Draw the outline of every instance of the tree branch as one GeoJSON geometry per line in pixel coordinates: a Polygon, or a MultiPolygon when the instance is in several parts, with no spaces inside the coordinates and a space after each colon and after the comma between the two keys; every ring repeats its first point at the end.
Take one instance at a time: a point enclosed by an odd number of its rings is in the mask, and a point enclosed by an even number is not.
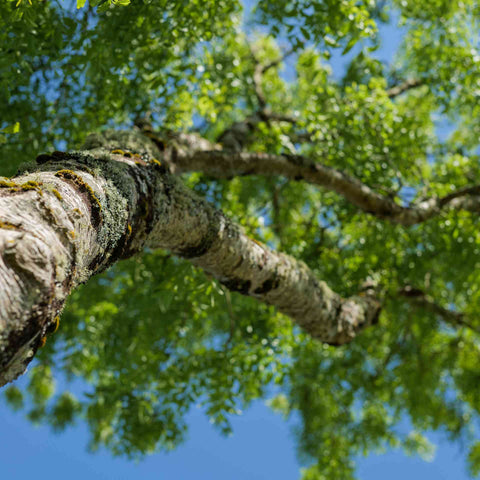
{"type": "MultiPolygon", "coordinates": [[[[266,64],[262,65],[261,69],[263,74],[264,73],[266,72],[270,69],[276,66],[277,66],[284,61],[290,56],[296,52],[296,48],[292,47],[284,52],[280,56],[266,64]]],[[[258,64],[258,59],[257,62],[258,64]]]]}
{"type": "Polygon", "coordinates": [[[227,288],[274,306],[315,338],[334,346],[350,342],[362,328],[376,323],[381,307],[372,295],[354,296],[344,299],[334,292],[302,262],[276,251],[246,235],[243,230],[212,205],[189,190],[156,159],[174,158],[179,153],[167,145],[164,152],[159,152],[151,141],[135,132],[110,132],[89,137],[83,151],[39,156],[34,171],[0,182],[0,350],[0,386],[11,381],[23,372],[49,331],[72,289],[122,258],[127,258],[146,247],[163,248],[190,261],[212,275],[227,288]]]}
{"type": "Polygon", "coordinates": [[[445,322],[456,328],[461,327],[466,327],[477,333],[480,333],[480,327],[474,325],[469,322],[465,314],[445,308],[435,302],[432,297],[428,295],[422,290],[410,286],[406,286],[397,293],[402,297],[406,299],[410,304],[423,309],[440,317],[445,322]]]}
{"type": "Polygon", "coordinates": [[[226,129],[218,136],[217,141],[222,145],[224,150],[239,152],[246,148],[252,141],[254,132],[262,121],[267,123],[271,121],[278,122],[283,122],[293,124],[297,123],[298,119],[292,116],[283,114],[279,114],[271,111],[266,107],[263,109],[259,110],[251,115],[247,116],[243,121],[235,122],[226,129]]]}
{"type": "Polygon", "coordinates": [[[253,76],[253,81],[255,93],[261,110],[265,109],[267,104],[263,90],[262,85],[263,76],[266,72],[272,68],[277,66],[296,51],[296,49],[292,48],[283,53],[282,55],[266,64],[262,64],[257,58],[253,49],[250,48],[251,55],[253,59],[255,64],[253,76]]]}
{"type": "Polygon", "coordinates": [[[267,106],[267,102],[262,85],[263,75],[270,69],[278,65],[290,55],[295,52],[295,49],[288,50],[283,55],[267,64],[262,64],[256,57],[252,47],[250,51],[255,64],[252,78],[253,82],[255,96],[258,104],[258,109],[252,114],[246,117],[244,120],[234,123],[226,129],[218,136],[217,141],[222,144],[225,150],[234,151],[240,151],[246,147],[251,140],[252,134],[260,123],[274,121],[294,124],[299,120],[293,116],[272,112],[267,106]]]}
{"type": "Polygon", "coordinates": [[[387,94],[390,99],[392,99],[411,89],[424,85],[423,81],[419,79],[409,79],[387,90],[387,94]]]}
{"type": "Polygon", "coordinates": [[[398,204],[390,197],[377,192],[359,180],[343,172],[321,164],[301,155],[275,155],[266,153],[236,152],[218,150],[212,151],[200,151],[180,149],[175,159],[175,168],[177,172],[196,171],[201,171],[217,178],[230,178],[234,176],[250,175],[254,174],[270,176],[279,175],[292,180],[302,180],[314,185],[320,186],[339,194],[362,210],[379,218],[386,219],[393,223],[409,226],[421,223],[439,214],[447,209],[464,210],[476,213],[480,213],[480,186],[473,186],[462,188],[444,197],[432,197],[415,204],[404,206],[398,204]]]}

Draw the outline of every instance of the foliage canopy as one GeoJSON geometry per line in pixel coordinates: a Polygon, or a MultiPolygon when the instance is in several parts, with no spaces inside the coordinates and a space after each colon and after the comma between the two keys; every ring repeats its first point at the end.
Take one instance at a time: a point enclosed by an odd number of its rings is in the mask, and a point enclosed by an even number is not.
{"type": "MultiPolygon", "coordinates": [[[[286,415],[299,412],[298,439],[305,479],[354,479],[354,456],[393,447],[428,456],[432,451],[422,432],[434,429],[468,443],[471,472],[480,473],[480,442],[475,441],[480,408],[480,355],[478,307],[480,300],[480,236],[478,215],[451,210],[409,229],[361,212],[339,195],[301,182],[256,176],[218,180],[196,173],[183,176],[186,183],[243,225],[249,234],[302,260],[341,295],[353,295],[367,277],[381,284],[383,309],[379,325],[365,331],[350,345],[338,348],[321,345],[298,330],[272,308],[230,292],[184,261],[159,250],[121,263],[74,293],[56,334],[39,355],[25,392],[14,386],[4,392],[12,407],[25,408],[31,421],[48,422],[59,431],[81,417],[91,426],[91,448],[105,446],[115,453],[134,457],[179,445],[187,431],[183,416],[198,402],[222,432],[229,432],[229,417],[255,399],[269,397],[271,406],[286,415]],[[463,313],[471,327],[451,326],[439,313],[408,302],[399,292],[407,285],[421,289],[441,307],[463,313]],[[56,375],[82,379],[87,392],[80,398],[55,388],[56,375]],[[407,416],[413,431],[403,431],[399,424],[407,416]]],[[[480,133],[480,53],[478,41],[480,6],[476,0],[387,1],[363,0],[260,0],[256,5],[224,0],[84,0],[70,1],[13,0],[0,2],[0,135],[3,175],[13,174],[20,163],[32,160],[39,152],[78,147],[89,132],[108,127],[127,128],[148,111],[156,129],[194,130],[213,141],[229,126],[255,113],[261,107],[254,79],[256,66],[289,56],[264,71],[261,87],[269,110],[293,116],[296,122],[261,121],[250,138],[248,149],[276,153],[301,153],[353,176],[403,204],[477,183],[480,173],[478,152],[480,133]],[[393,59],[381,57],[384,28],[400,29],[404,37],[393,59]],[[413,78],[415,85],[396,96],[391,89],[413,78]]]]}

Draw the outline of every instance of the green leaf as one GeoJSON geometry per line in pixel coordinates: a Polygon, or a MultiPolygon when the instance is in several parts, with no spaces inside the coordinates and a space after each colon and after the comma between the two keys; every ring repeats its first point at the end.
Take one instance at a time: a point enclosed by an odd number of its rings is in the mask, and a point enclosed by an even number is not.
{"type": "Polygon", "coordinates": [[[468,465],[470,472],[473,476],[478,476],[480,473],[480,441],[477,441],[470,449],[468,456],[468,465]]]}
{"type": "Polygon", "coordinates": [[[24,403],[22,390],[15,386],[11,386],[5,390],[4,394],[6,399],[8,403],[14,410],[18,410],[22,408],[24,403]]]}
{"type": "Polygon", "coordinates": [[[86,1],[87,0],[77,0],[77,9],[79,9],[83,7],[85,5],[86,1]]]}
{"type": "Polygon", "coordinates": [[[356,38],[352,38],[347,44],[342,52],[342,55],[344,55],[350,51],[355,45],[357,43],[357,39],[356,38]]]}
{"type": "Polygon", "coordinates": [[[18,133],[20,130],[20,123],[18,122],[14,123],[16,124],[10,125],[1,130],[0,132],[7,134],[11,134],[18,133]]]}
{"type": "Polygon", "coordinates": [[[106,11],[108,10],[110,6],[110,2],[106,1],[102,3],[97,7],[97,12],[101,13],[106,11]]]}

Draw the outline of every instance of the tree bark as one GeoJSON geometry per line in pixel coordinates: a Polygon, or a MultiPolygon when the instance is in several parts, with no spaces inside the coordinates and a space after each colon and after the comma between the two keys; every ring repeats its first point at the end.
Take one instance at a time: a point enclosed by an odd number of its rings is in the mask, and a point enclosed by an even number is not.
{"type": "Polygon", "coordinates": [[[460,188],[443,197],[432,195],[424,200],[401,206],[395,198],[379,193],[363,182],[347,173],[322,164],[302,155],[280,154],[280,155],[258,152],[239,151],[234,148],[223,150],[195,134],[179,134],[173,136],[173,140],[178,142],[171,167],[172,172],[177,173],[200,171],[215,178],[228,178],[249,175],[282,176],[290,180],[303,181],[337,193],[363,211],[392,223],[408,227],[427,221],[448,210],[467,211],[473,213],[480,213],[480,184],[460,188]]]}
{"type": "Polygon", "coordinates": [[[121,259],[127,258],[146,247],[167,249],[208,272],[229,289],[275,306],[315,338],[335,346],[350,342],[361,329],[376,322],[381,305],[369,294],[343,299],[315,276],[304,263],[277,252],[249,237],[220,211],[182,185],[179,179],[171,175],[165,163],[175,152],[168,149],[161,153],[147,137],[132,131],[90,136],[82,151],[68,153],[62,152],[39,156],[35,165],[25,168],[20,175],[0,182],[0,387],[23,373],[48,332],[54,329],[66,298],[72,289],[121,259]]]}

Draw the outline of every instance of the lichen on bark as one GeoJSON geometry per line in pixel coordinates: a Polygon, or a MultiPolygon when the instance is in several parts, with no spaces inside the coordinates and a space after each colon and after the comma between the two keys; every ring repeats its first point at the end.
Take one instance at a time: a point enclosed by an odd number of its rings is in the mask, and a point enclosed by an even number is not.
{"type": "Polygon", "coordinates": [[[135,131],[109,132],[89,136],[80,152],[41,154],[39,164],[13,179],[4,181],[6,188],[0,188],[0,322],[0,385],[10,381],[23,372],[63,307],[66,298],[73,288],[119,260],[141,251],[145,247],[166,249],[189,260],[212,275],[230,289],[275,306],[318,340],[337,345],[351,341],[361,329],[375,322],[380,308],[378,303],[371,297],[354,297],[343,299],[315,276],[305,264],[287,255],[277,252],[247,236],[244,231],[208,202],[185,187],[180,180],[169,172],[168,161],[175,153],[169,145],[162,152],[146,137],[135,131]]]}

